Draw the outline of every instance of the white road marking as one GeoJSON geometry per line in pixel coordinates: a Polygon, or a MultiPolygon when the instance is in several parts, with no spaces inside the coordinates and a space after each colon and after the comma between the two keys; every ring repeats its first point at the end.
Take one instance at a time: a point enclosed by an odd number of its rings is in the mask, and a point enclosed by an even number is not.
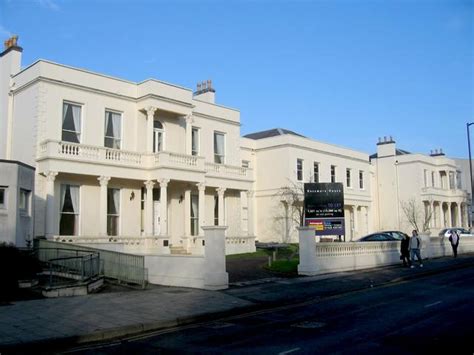
{"type": "Polygon", "coordinates": [[[283,355],[295,352],[301,349],[299,348],[294,348],[283,352],[281,352],[277,355],[283,355]]]}
{"type": "Polygon", "coordinates": [[[442,301],[438,301],[424,306],[426,308],[428,308],[439,304],[443,302],[442,301]]]}

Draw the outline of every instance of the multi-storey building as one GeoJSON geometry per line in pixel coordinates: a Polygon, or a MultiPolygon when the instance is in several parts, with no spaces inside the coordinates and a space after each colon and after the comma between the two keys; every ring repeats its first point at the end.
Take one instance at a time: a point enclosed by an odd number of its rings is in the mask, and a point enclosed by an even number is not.
{"type": "Polygon", "coordinates": [[[0,221],[18,215],[12,225],[23,226],[20,233],[8,231],[1,238],[21,245],[33,235],[68,241],[79,241],[110,249],[117,241],[130,244],[147,242],[141,252],[155,251],[161,253],[202,251],[204,225],[226,225],[227,253],[235,253],[255,250],[254,241],[297,241],[295,209],[303,207],[292,202],[303,200],[303,182],[340,182],[344,184],[346,242],[376,230],[396,229],[411,230],[400,206],[413,198],[425,215],[431,215],[429,227],[432,234],[447,226],[467,226],[468,199],[457,164],[438,152],[429,156],[397,150],[392,139],[379,142],[376,154],[370,157],[365,153],[313,140],[288,130],[276,129],[240,136],[240,115],[238,111],[215,103],[215,91],[210,82],[199,83],[196,91],[153,79],[137,83],[41,60],[21,69],[21,48],[10,39],[0,57],[0,160],[17,161],[35,168],[35,185],[22,174],[7,174],[3,167],[0,176],[0,221]],[[23,208],[20,214],[7,211],[6,207],[23,208]],[[290,204],[287,191],[292,191],[296,197],[290,204]],[[16,197],[18,207],[6,199],[16,197]]]}
{"type": "Polygon", "coordinates": [[[254,236],[248,215],[251,205],[252,175],[250,169],[241,166],[240,146],[240,115],[238,111],[215,103],[215,92],[210,81],[198,84],[197,91],[151,79],[136,83],[42,60],[41,59],[21,70],[21,48],[11,43],[1,55],[1,74],[0,131],[3,142],[0,159],[17,160],[36,167],[35,179],[36,189],[34,204],[36,215],[35,235],[63,240],[73,238],[111,240],[122,237],[151,237],[159,249],[166,252],[170,246],[189,249],[202,244],[202,225],[227,225],[226,235],[230,244],[253,245],[254,236]]]}
{"type": "Polygon", "coordinates": [[[454,226],[468,227],[468,194],[462,187],[461,174],[459,168],[454,160],[448,158],[440,151],[436,150],[429,155],[415,154],[396,148],[396,142],[390,137],[386,137],[377,144],[377,153],[371,156],[371,160],[375,173],[375,184],[373,193],[377,214],[374,222],[376,229],[381,230],[393,229],[408,231],[413,228],[408,219],[407,213],[417,216],[420,224],[419,228],[422,229],[424,222],[431,234],[437,234],[442,228],[454,226]]]}
{"type": "Polygon", "coordinates": [[[260,241],[291,241],[296,242],[298,239],[296,227],[300,224],[298,212],[302,206],[294,206],[295,202],[303,202],[303,183],[308,182],[342,182],[344,187],[344,208],[346,236],[346,241],[354,240],[372,230],[371,168],[368,155],[357,151],[313,140],[285,129],[273,129],[246,135],[242,140],[242,156],[244,160],[244,165],[250,165],[255,175],[255,198],[256,214],[255,233],[260,241]],[[291,201],[287,201],[288,193],[292,194],[291,201]]]}

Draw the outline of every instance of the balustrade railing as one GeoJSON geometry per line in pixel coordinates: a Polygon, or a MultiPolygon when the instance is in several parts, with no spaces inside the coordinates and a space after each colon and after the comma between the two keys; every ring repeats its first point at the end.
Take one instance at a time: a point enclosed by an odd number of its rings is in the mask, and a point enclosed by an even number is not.
{"type": "Polygon", "coordinates": [[[127,166],[141,167],[145,169],[150,169],[162,166],[182,168],[203,171],[210,174],[239,177],[247,177],[249,169],[238,166],[210,163],[204,163],[204,158],[202,157],[171,152],[145,153],[115,149],[99,146],[95,146],[61,141],[47,140],[39,144],[38,154],[40,159],[51,158],[62,158],[108,164],[127,166]]]}

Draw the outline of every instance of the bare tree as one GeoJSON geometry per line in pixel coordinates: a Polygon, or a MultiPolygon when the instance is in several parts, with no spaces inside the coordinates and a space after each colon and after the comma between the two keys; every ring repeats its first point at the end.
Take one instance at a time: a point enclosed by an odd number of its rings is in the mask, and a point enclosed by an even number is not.
{"type": "Polygon", "coordinates": [[[284,207],[287,212],[288,216],[293,222],[299,226],[304,226],[304,184],[290,181],[287,185],[282,187],[278,190],[277,195],[284,207]]]}
{"type": "Polygon", "coordinates": [[[405,216],[412,227],[418,231],[421,231],[425,233],[429,231],[429,225],[431,220],[433,216],[433,212],[431,206],[431,202],[428,208],[425,207],[424,203],[417,203],[416,198],[412,198],[407,201],[401,201],[400,204],[405,216]]]}

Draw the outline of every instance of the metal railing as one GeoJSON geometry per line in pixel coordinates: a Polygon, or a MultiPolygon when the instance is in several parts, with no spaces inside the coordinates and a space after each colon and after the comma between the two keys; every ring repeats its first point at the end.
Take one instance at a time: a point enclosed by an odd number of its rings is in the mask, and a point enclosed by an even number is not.
{"type": "Polygon", "coordinates": [[[47,286],[50,287],[72,284],[89,280],[100,275],[102,270],[100,259],[100,253],[96,252],[90,252],[79,250],[74,250],[62,248],[35,248],[35,255],[46,267],[48,271],[47,286]]]}
{"type": "MultiPolygon", "coordinates": [[[[137,284],[144,288],[148,281],[148,271],[145,267],[145,263],[144,256],[99,249],[87,247],[76,244],[70,244],[40,239],[36,241],[35,248],[43,249],[46,248],[57,248],[70,250],[72,252],[78,251],[87,252],[90,254],[93,252],[98,252],[100,256],[102,271],[105,277],[114,279],[120,282],[124,282],[128,283],[137,284]]],[[[61,255],[61,257],[70,256],[76,256],[74,255],[61,255]]]]}

